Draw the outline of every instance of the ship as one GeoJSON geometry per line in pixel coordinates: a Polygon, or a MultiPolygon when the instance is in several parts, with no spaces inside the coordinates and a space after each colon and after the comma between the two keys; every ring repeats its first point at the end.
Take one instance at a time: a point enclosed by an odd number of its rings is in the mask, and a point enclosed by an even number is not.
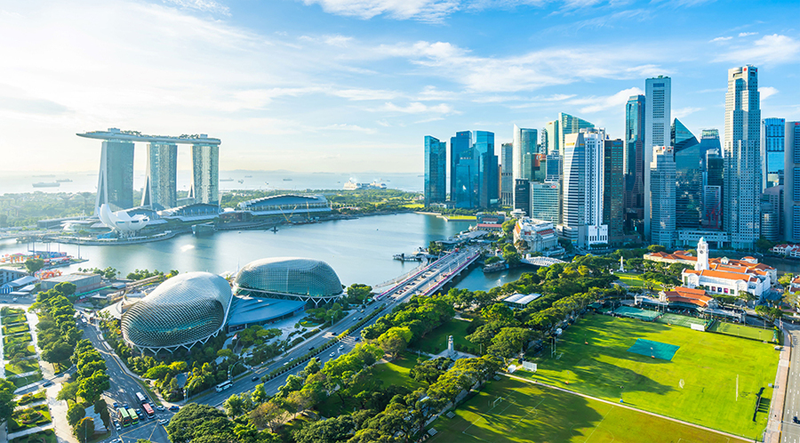
{"type": "Polygon", "coordinates": [[[245,178],[252,178],[252,175],[246,175],[245,178]]]}
{"type": "Polygon", "coordinates": [[[239,181],[237,182],[241,184],[245,182],[244,181],[243,179],[239,179],[241,180],[237,180],[239,181]]]}
{"type": "Polygon", "coordinates": [[[284,178],[283,181],[293,181],[292,178],[284,178]]]}
{"type": "Polygon", "coordinates": [[[231,178],[222,178],[218,180],[221,182],[229,182],[234,180],[231,178]]]}
{"type": "Polygon", "coordinates": [[[72,182],[72,180],[68,178],[64,178],[66,179],[56,179],[56,182],[62,183],[63,182],[72,182]]]}
{"type": "Polygon", "coordinates": [[[37,188],[48,187],[59,187],[61,183],[57,182],[36,182],[38,183],[33,183],[33,187],[37,188]]]}

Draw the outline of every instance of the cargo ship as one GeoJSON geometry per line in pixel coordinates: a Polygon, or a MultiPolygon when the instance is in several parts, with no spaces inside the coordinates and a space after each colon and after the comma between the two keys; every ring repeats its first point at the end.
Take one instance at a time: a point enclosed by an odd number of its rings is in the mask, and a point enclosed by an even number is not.
{"type": "Polygon", "coordinates": [[[34,188],[53,187],[59,187],[61,183],[57,182],[39,182],[31,184],[34,188]]]}

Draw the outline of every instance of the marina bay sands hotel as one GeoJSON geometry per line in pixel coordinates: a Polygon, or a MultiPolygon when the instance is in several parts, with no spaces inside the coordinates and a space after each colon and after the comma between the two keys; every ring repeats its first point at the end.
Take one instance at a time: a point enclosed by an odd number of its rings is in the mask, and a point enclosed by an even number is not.
{"type": "Polygon", "coordinates": [[[125,131],[115,128],[111,128],[106,131],[95,131],[76,134],[81,137],[102,140],[102,149],[97,191],[96,209],[106,202],[114,210],[134,208],[133,194],[134,152],[134,142],[147,142],[146,181],[141,206],[148,206],[154,210],[159,210],[175,207],[177,203],[177,160],[178,144],[189,144],[192,148],[192,163],[193,167],[191,185],[189,196],[196,203],[219,204],[219,139],[211,138],[204,134],[174,136],[162,136],[146,135],[136,131],[125,131]]]}

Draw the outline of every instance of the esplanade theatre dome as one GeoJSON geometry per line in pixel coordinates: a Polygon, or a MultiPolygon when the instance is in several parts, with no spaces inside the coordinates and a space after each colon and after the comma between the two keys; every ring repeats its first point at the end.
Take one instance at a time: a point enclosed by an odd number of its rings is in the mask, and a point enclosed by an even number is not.
{"type": "Polygon", "coordinates": [[[162,349],[172,351],[180,347],[188,349],[198,343],[204,343],[211,337],[216,335],[224,328],[233,297],[229,283],[223,278],[217,275],[205,272],[190,272],[172,277],[160,285],[151,293],[124,312],[121,319],[121,327],[124,341],[142,350],[146,349],[156,352],[162,349]]]}
{"type": "Polygon", "coordinates": [[[321,301],[325,302],[342,296],[342,285],[336,273],[327,263],[318,260],[303,258],[280,257],[282,258],[268,258],[257,260],[246,265],[238,273],[235,280],[235,291],[239,294],[262,297],[308,301],[314,301],[316,305],[321,301]]]}

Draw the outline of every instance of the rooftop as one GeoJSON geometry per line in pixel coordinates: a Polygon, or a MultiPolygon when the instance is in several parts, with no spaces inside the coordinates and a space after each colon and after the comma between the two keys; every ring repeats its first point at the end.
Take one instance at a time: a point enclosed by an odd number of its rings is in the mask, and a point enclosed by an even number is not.
{"type": "Polygon", "coordinates": [[[177,144],[194,144],[217,145],[221,144],[220,139],[210,138],[205,134],[183,134],[179,136],[149,135],[137,131],[123,130],[116,128],[110,128],[105,131],[92,131],[84,133],[76,133],[80,137],[104,140],[115,140],[137,142],[166,143],[177,144]]]}
{"type": "Polygon", "coordinates": [[[542,294],[522,294],[518,293],[510,296],[502,300],[507,303],[512,303],[526,305],[539,298],[542,294]]]}

